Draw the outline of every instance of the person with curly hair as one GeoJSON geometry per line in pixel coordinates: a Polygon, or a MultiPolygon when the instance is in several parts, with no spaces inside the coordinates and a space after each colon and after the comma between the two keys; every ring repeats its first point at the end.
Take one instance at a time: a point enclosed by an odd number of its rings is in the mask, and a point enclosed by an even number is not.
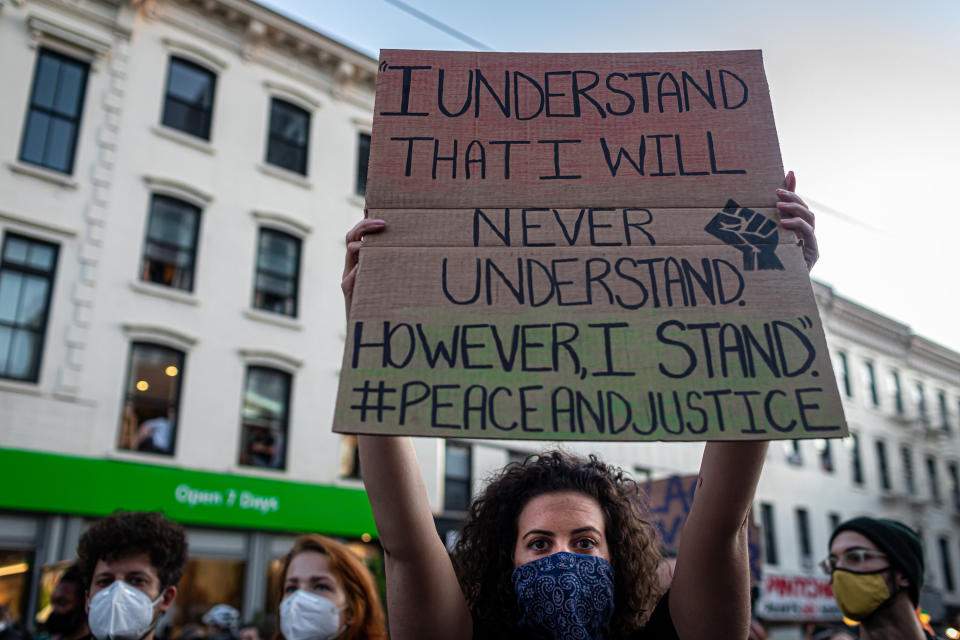
{"type": "MultiPolygon", "coordinates": [[[[437,533],[417,460],[410,437],[361,435],[358,439],[361,469],[385,555],[390,629],[393,640],[608,639],[613,640],[670,639],[691,640],[748,638],[750,622],[749,569],[747,534],[749,512],[769,444],[765,441],[711,441],[705,444],[694,500],[684,529],[669,590],[658,587],[658,554],[653,531],[640,505],[641,491],[624,473],[593,458],[584,460],[559,452],[549,452],[504,469],[473,502],[451,559],[437,533]]],[[[795,191],[796,179],[790,171],[777,195],[782,227],[796,231],[809,269],[818,258],[813,215],[795,191]]],[[[386,228],[384,220],[363,219],[347,235],[346,262],[341,285],[349,313],[363,236],[386,228]]]]}
{"type": "Polygon", "coordinates": [[[373,576],[360,559],[345,545],[324,536],[309,534],[298,537],[283,560],[279,613],[280,628],[273,640],[386,640],[387,636],[385,618],[373,576]]]}
{"type": "Polygon", "coordinates": [[[78,563],[87,593],[86,605],[90,630],[96,640],[152,640],[157,622],[176,599],[178,582],[182,576],[187,560],[187,544],[184,529],[157,512],[117,512],[90,525],[82,535],[78,545],[78,563]]]}

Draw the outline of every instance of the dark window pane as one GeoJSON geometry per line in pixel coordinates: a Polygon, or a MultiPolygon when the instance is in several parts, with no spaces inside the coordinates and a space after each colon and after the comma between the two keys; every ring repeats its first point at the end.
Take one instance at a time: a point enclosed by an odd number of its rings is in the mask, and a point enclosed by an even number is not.
{"type": "Polygon", "coordinates": [[[309,140],[309,129],[310,117],[309,113],[302,109],[285,101],[274,98],[271,102],[271,107],[267,156],[267,162],[304,175],[307,171],[307,152],[309,140]]]}
{"type": "Polygon", "coordinates": [[[262,367],[248,367],[242,409],[242,446],[239,464],[282,469],[285,465],[285,445],[288,409],[290,398],[291,376],[285,372],[262,367]]]}
{"type": "Polygon", "coordinates": [[[38,337],[34,332],[20,329],[13,331],[7,363],[6,375],[18,379],[30,379],[34,377],[34,368],[38,362],[37,348],[39,347],[38,337]]]}
{"type": "Polygon", "coordinates": [[[78,117],[82,101],[82,93],[85,81],[85,69],[77,64],[63,63],[60,68],[59,80],[55,102],[53,108],[61,115],[70,118],[78,117]]]}
{"type": "Polygon", "coordinates": [[[38,58],[32,103],[36,106],[50,110],[54,109],[54,104],[60,67],[60,61],[42,51],[38,58]]]}
{"type": "Polygon", "coordinates": [[[47,50],[41,50],[37,61],[29,111],[26,118],[20,154],[20,160],[65,173],[72,173],[76,144],[85,91],[88,65],[65,57],[47,50]]]}
{"type": "Polygon", "coordinates": [[[254,307],[260,309],[292,316],[296,316],[300,247],[300,240],[285,233],[263,228],[260,233],[258,243],[257,272],[255,277],[254,300],[254,307]]]}
{"type": "Polygon", "coordinates": [[[155,195],[151,201],[151,209],[147,227],[141,276],[142,280],[185,290],[192,290],[196,247],[199,225],[200,209],[188,203],[167,196],[155,195]]]}
{"type": "Polygon", "coordinates": [[[188,61],[177,58],[171,58],[169,68],[164,109],[162,120],[163,124],[208,140],[212,113],[215,82],[215,75],[209,71],[188,61]]]}
{"type": "Polygon", "coordinates": [[[368,167],[370,150],[370,135],[365,133],[360,133],[358,140],[358,157],[357,176],[356,193],[359,195],[365,195],[366,189],[368,167]]]}
{"type": "Polygon", "coordinates": [[[50,121],[50,117],[43,113],[37,112],[33,112],[28,116],[27,125],[24,134],[23,148],[21,154],[21,160],[42,166],[47,137],[47,133],[50,121]]]}
{"type": "Polygon", "coordinates": [[[182,352],[159,345],[144,343],[134,343],[131,348],[123,414],[118,442],[118,448],[172,455],[176,437],[180,384],[183,372],[184,356],[182,352]]]}
{"type": "Polygon", "coordinates": [[[0,322],[13,323],[16,318],[23,282],[23,275],[15,271],[4,271],[0,276],[0,322]]]}
{"type": "Polygon", "coordinates": [[[70,121],[55,117],[50,119],[44,157],[44,165],[48,167],[65,173],[69,172],[70,166],[73,156],[74,126],[70,121]]]}
{"type": "Polygon", "coordinates": [[[55,245],[9,234],[5,239],[0,264],[0,377],[4,377],[35,382],[38,378],[40,361],[49,307],[57,250],[55,245]]]}

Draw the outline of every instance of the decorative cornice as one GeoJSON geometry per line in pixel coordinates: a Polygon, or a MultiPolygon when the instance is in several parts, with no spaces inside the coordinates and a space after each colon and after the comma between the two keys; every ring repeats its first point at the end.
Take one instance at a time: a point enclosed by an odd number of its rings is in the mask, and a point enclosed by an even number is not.
{"type": "Polygon", "coordinates": [[[276,351],[261,349],[239,349],[238,353],[247,365],[263,365],[293,373],[303,365],[303,361],[301,360],[276,351]]]}
{"type": "Polygon", "coordinates": [[[227,68],[227,62],[204,49],[191,43],[185,41],[164,37],[162,40],[163,45],[173,53],[186,58],[204,67],[215,73],[219,74],[227,68]]]}
{"type": "Polygon", "coordinates": [[[319,99],[312,96],[305,92],[301,89],[289,84],[276,82],[272,80],[265,80],[264,85],[269,93],[294,103],[309,112],[319,109],[322,103],[319,99]]]}
{"type": "Polygon", "coordinates": [[[213,196],[192,186],[177,180],[171,179],[148,176],[144,176],[143,180],[149,190],[153,193],[157,193],[179,198],[189,202],[201,208],[208,206],[213,200],[213,196]]]}
{"type": "Polygon", "coordinates": [[[138,341],[149,341],[167,345],[184,351],[188,350],[197,344],[197,339],[175,330],[164,327],[153,325],[124,323],[121,326],[128,339],[138,341]]]}
{"type": "Polygon", "coordinates": [[[308,224],[288,215],[284,214],[255,210],[251,214],[258,222],[301,238],[305,237],[312,231],[312,227],[308,224]]]}

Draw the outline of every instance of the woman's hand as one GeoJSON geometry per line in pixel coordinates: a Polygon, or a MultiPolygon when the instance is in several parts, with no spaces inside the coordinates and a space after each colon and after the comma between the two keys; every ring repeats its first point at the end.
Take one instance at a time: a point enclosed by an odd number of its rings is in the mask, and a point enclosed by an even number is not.
{"type": "Polygon", "coordinates": [[[359,265],[358,260],[359,252],[363,243],[363,235],[380,231],[386,227],[385,221],[378,219],[364,219],[357,223],[346,235],[346,250],[345,265],[342,278],[341,287],[343,292],[348,320],[354,286],[359,265]]]}
{"type": "Polygon", "coordinates": [[[803,254],[809,272],[818,260],[819,255],[815,233],[815,217],[801,198],[795,193],[796,185],[796,177],[791,170],[785,177],[783,188],[777,190],[777,195],[780,201],[776,204],[781,216],[781,224],[784,228],[794,231],[797,235],[801,242],[803,254]]]}

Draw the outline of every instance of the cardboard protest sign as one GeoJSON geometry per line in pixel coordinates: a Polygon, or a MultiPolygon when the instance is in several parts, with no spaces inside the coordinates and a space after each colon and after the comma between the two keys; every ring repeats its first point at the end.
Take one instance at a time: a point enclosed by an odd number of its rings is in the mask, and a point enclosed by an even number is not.
{"type": "MultiPolygon", "coordinates": [[[[647,498],[647,517],[659,532],[662,549],[669,556],[675,557],[678,552],[684,526],[691,510],[699,476],[695,475],[686,476],[670,476],[647,482],[644,487],[647,498]]],[[[762,578],[762,552],[760,532],[754,520],[752,510],[748,517],[748,547],[751,584],[759,583],[762,578]]]]}
{"type": "Polygon", "coordinates": [[[350,315],[334,428],[338,432],[564,440],[680,440],[833,437],[847,434],[839,397],[804,261],[795,236],[777,225],[776,190],[784,175],[759,51],[650,54],[493,54],[390,50],[381,52],[368,180],[367,215],[386,219],[387,231],[366,237],[350,315]]]}

